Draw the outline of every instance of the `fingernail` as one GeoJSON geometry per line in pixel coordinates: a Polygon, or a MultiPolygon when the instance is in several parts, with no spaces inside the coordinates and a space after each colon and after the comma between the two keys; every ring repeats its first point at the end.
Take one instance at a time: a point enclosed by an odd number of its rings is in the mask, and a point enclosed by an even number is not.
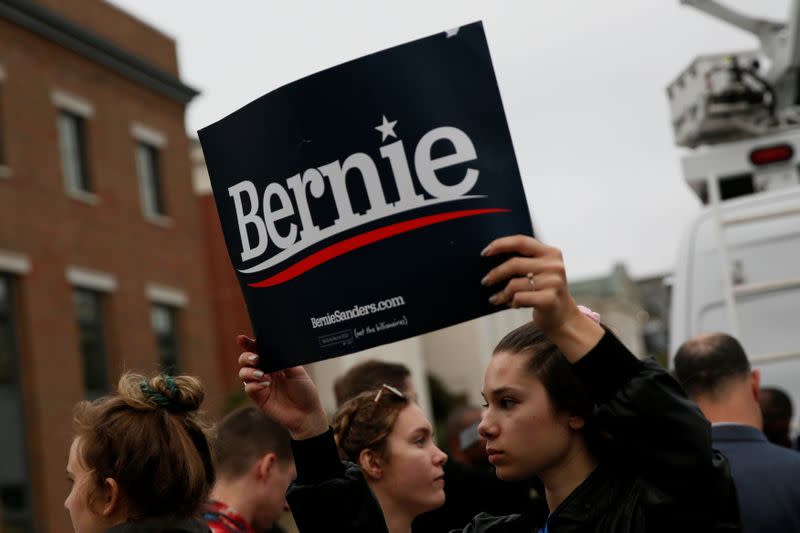
{"type": "Polygon", "coordinates": [[[480,254],[481,256],[485,256],[488,255],[489,250],[490,246],[491,245],[487,245],[481,252],[480,254]]]}
{"type": "Polygon", "coordinates": [[[254,354],[252,354],[248,356],[248,360],[251,362],[256,362],[258,358],[258,355],[254,354]]]}
{"type": "Polygon", "coordinates": [[[489,284],[489,277],[488,275],[484,277],[483,277],[481,281],[481,284],[484,286],[488,286],[489,284]]]}
{"type": "Polygon", "coordinates": [[[262,381],[261,384],[262,388],[270,387],[271,383],[270,381],[262,381]]]}
{"type": "Polygon", "coordinates": [[[496,304],[498,300],[498,295],[494,294],[496,295],[493,295],[488,299],[491,304],[496,304]]]}
{"type": "Polygon", "coordinates": [[[264,376],[264,372],[259,370],[255,370],[253,373],[253,377],[257,379],[259,379],[263,377],[264,376]]]}

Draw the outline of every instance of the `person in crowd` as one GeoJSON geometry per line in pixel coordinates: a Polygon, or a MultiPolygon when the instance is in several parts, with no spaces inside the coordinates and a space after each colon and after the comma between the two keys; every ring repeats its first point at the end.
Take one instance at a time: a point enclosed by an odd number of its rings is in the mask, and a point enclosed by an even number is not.
{"type": "MultiPolygon", "coordinates": [[[[476,428],[482,409],[475,407],[461,410],[452,417],[448,425],[449,434],[454,435],[449,449],[458,457],[456,461],[449,460],[443,464],[446,479],[451,481],[444,486],[445,502],[441,507],[419,515],[412,523],[412,532],[444,531],[462,524],[467,520],[482,511],[501,513],[524,509],[530,501],[529,483],[511,484],[500,482],[489,468],[485,450],[485,443],[479,439],[476,428]],[[459,433],[472,427],[475,439],[463,450],[457,446],[459,433]],[[473,466],[469,466],[467,457],[472,457],[473,466]]],[[[374,394],[385,383],[400,392],[411,401],[416,401],[416,393],[409,368],[400,363],[382,361],[372,359],[356,365],[335,381],[334,392],[339,406],[361,393],[370,391],[374,394]]],[[[344,459],[353,460],[345,454],[344,459]]]]}
{"type": "Polygon", "coordinates": [[[789,396],[784,390],[774,387],[762,387],[759,396],[759,402],[763,419],[763,431],[768,440],[774,444],[788,448],[792,447],[790,436],[790,427],[793,414],[793,408],[791,400],[789,396]]]}
{"type": "Polygon", "coordinates": [[[445,424],[447,443],[450,459],[458,464],[479,467],[489,463],[485,450],[485,440],[478,434],[478,427],[482,418],[483,408],[471,404],[454,409],[448,417],[445,424]]]}
{"type": "Polygon", "coordinates": [[[476,406],[464,406],[453,410],[446,422],[446,445],[449,458],[444,466],[445,476],[445,501],[444,505],[417,518],[412,525],[412,533],[441,532],[459,528],[481,512],[496,515],[520,513],[536,505],[545,505],[540,495],[541,487],[537,480],[524,480],[513,482],[499,480],[489,462],[486,452],[486,441],[477,433],[483,410],[476,406]]]}
{"type": "MultiPolygon", "coordinates": [[[[383,385],[374,390],[360,393],[344,403],[335,415],[332,426],[340,457],[357,467],[380,505],[390,532],[408,532],[412,521],[420,514],[443,505],[444,499],[444,465],[448,457],[434,443],[432,425],[417,404],[391,385],[383,385]]],[[[295,519],[303,532],[304,517],[295,513],[295,519]]]]}
{"type": "Polygon", "coordinates": [[[677,351],[674,362],[676,376],[712,424],[711,435],[713,446],[721,451],[728,459],[737,488],[744,530],[753,533],[800,531],[800,453],[769,443],[762,430],[762,416],[759,404],[759,371],[751,368],[744,349],[736,339],[724,333],[708,333],[687,340],[677,351]]]}
{"type": "Polygon", "coordinates": [[[119,533],[134,532],[207,533],[208,529],[200,516],[215,477],[207,430],[197,413],[204,396],[201,382],[193,377],[160,375],[150,378],[127,372],[120,379],[115,393],[91,402],[83,401],[76,405],[74,415],[75,436],[70,448],[67,469],[71,490],[64,503],[76,533],[119,533]]]}
{"type": "Polygon", "coordinates": [[[285,497],[286,490],[295,476],[289,433],[280,425],[268,418],[261,410],[254,406],[245,406],[228,413],[217,425],[213,445],[217,480],[211,492],[211,500],[206,509],[204,517],[213,533],[276,533],[280,530],[276,523],[283,511],[288,509],[285,497]]]}
{"type": "Polygon", "coordinates": [[[370,359],[355,365],[334,382],[334,392],[338,408],[348,400],[365,391],[375,391],[384,384],[389,385],[402,392],[404,396],[412,401],[417,401],[417,394],[411,377],[411,373],[407,366],[399,363],[370,359]]]}
{"type": "MultiPolygon", "coordinates": [[[[499,517],[480,514],[462,529],[466,532],[580,532],[740,531],[734,489],[723,457],[713,452],[708,435],[710,425],[672,377],[653,361],[639,361],[607,330],[575,304],[568,291],[561,252],[525,235],[494,240],[483,252],[483,256],[514,255],[491,270],[482,282],[488,286],[505,285],[489,299],[493,304],[533,307],[533,322],[511,332],[498,345],[485,372],[483,394],[488,404],[478,431],[486,441],[488,456],[501,480],[516,480],[539,476],[544,487],[547,508],[499,517]]],[[[289,429],[299,476],[286,495],[302,532],[329,530],[383,532],[392,531],[362,475],[338,461],[334,438],[313,383],[301,366],[266,375],[254,367],[259,355],[247,351],[239,356],[240,372],[247,394],[265,413],[289,429]]]]}

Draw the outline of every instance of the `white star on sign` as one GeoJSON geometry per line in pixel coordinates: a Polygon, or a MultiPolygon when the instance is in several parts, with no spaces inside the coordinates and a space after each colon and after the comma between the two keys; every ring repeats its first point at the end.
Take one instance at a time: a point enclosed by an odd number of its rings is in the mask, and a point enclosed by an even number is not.
{"type": "Polygon", "coordinates": [[[397,120],[389,122],[384,114],[382,117],[382,124],[374,128],[382,134],[382,143],[387,139],[387,137],[391,136],[396,138],[397,136],[394,131],[394,129],[397,123],[397,120]]]}

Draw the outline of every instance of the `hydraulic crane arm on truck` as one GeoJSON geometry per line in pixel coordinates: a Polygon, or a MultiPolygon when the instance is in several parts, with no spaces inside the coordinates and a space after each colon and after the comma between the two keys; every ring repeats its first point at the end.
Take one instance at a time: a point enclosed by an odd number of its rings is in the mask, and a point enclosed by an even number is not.
{"type": "Polygon", "coordinates": [[[713,0],[681,0],[681,4],[690,6],[752,34],[759,38],[763,52],[775,61],[766,77],[773,82],[782,79],[787,71],[798,66],[798,46],[797,19],[800,3],[793,2],[788,24],[754,17],[740,13],[713,0]]]}
{"type": "Polygon", "coordinates": [[[693,7],[755,35],[762,42],[759,50],[698,57],[668,88],[677,145],[692,148],[704,144],[712,144],[765,133],[787,127],[797,127],[800,123],[800,113],[798,107],[798,84],[800,68],[800,1],[792,0],[788,23],[783,23],[747,16],[722,5],[714,0],[681,0],[682,4],[693,7]]]}
{"type": "Polygon", "coordinates": [[[681,4],[688,5],[755,35],[761,41],[761,51],[771,63],[764,77],[776,93],[778,109],[787,109],[797,105],[798,79],[798,70],[800,63],[800,2],[792,0],[787,24],[744,15],[720,4],[714,0],[681,0],[681,4]]]}
{"type": "Polygon", "coordinates": [[[755,365],[761,365],[765,381],[782,386],[793,394],[796,405],[800,396],[800,248],[800,80],[800,0],[792,0],[787,21],[782,23],[744,15],[713,0],[680,0],[684,4],[756,35],[762,44],[758,50],[699,56],[667,87],[675,143],[685,151],[681,162],[685,180],[707,207],[692,223],[681,245],[673,278],[670,347],[671,354],[685,339],[705,331],[727,331],[741,340],[755,365]]]}

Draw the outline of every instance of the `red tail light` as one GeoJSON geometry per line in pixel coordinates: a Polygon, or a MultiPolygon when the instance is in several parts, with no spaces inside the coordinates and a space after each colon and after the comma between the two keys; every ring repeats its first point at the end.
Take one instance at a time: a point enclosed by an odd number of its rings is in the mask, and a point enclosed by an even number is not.
{"type": "Polygon", "coordinates": [[[794,151],[791,145],[787,144],[783,144],[779,145],[771,146],[753,150],[750,154],[750,160],[752,164],[758,166],[790,160],[794,156],[794,151]]]}

